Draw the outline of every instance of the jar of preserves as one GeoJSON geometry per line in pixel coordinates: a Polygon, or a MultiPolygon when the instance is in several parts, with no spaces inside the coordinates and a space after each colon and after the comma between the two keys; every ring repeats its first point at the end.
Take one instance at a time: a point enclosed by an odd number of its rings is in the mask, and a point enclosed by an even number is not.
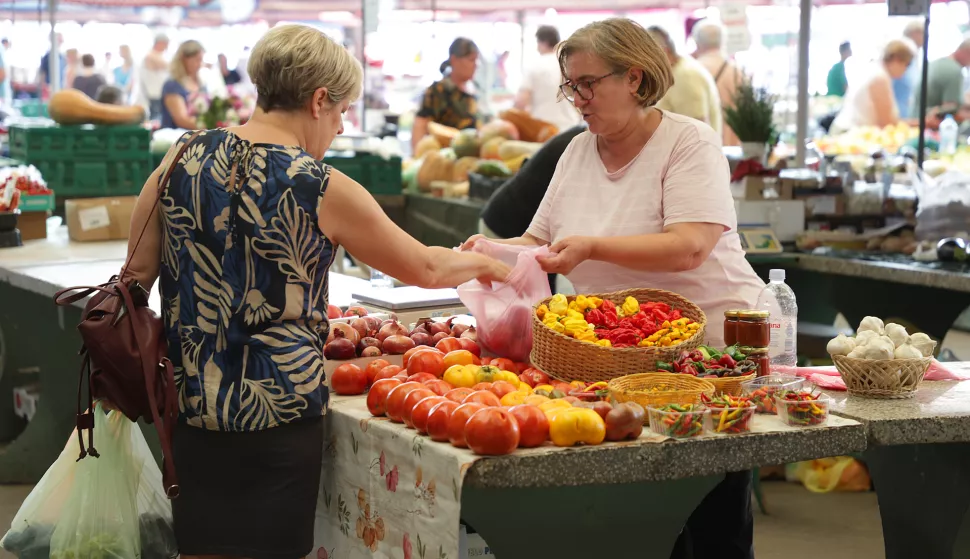
{"type": "Polygon", "coordinates": [[[757,377],[767,376],[770,375],[770,365],[769,348],[765,347],[761,348],[742,347],[739,350],[746,355],[746,359],[755,362],[757,365],[757,377]]]}
{"type": "Polygon", "coordinates": [[[736,328],[736,343],[742,346],[758,348],[768,347],[770,343],[770,326],[768,321],[769,315],[768,311],[752,310],[743,310],[738,312],[738,320],[736,328]]]}
{"type": "Polygon", "coordinates": [[[725,320],[724,318],[724,338],[726,346],[736,345],[737,341],[737,326],[739,318],[738,317],[740,311],[735,310],[724,311],[725,320]]]}

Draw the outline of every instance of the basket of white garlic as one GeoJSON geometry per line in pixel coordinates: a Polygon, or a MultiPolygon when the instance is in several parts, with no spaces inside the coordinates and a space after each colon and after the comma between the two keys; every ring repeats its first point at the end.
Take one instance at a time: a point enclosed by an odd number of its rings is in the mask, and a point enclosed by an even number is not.
{"type": "Polygon", "coordinates": [[[844,381],[849,393],[874,398],[908,398],[913,396],[931,364],[936,342],[923,333],[908,334],[903,326],[893,323],[886,324],[879,318],[868,316],[861,321],[854,338],[840,334],[827,344],[827,349],[844,381]]]}

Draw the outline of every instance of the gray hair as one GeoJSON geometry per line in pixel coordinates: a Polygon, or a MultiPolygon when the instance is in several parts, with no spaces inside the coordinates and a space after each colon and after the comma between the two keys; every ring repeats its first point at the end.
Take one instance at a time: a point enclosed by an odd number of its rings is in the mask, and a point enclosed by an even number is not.
{"type": "Polygon", "coordinates": [[[912,39],[914,35],[923,36],[925,29],[925,21],[921,18],[909,21],[904,28],[903,35],[911,39],[912,39]]]}
{"type": "Polygon", "coordinates": [[[711,21],[703,21],[694,26],[692,35],[699,49],[708,50],[718,50],[722,48],[723,44],[723,39],[722,26],[718,23],[711,21]]]}

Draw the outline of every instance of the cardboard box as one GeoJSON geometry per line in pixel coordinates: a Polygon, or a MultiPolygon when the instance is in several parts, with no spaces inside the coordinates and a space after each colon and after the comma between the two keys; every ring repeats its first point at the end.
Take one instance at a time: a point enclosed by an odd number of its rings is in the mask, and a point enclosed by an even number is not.
{"type": "Polygon", "coordinates": [[[49,214],[47,211],[32,211],[21,213],[18,217],[18,223],[17,227],[21,234],[21,239],[24,241],[42,239],[47,238],[47,221],[49,214]]]}
{"type": "Polygon", "coordinates": [[[137,197],[133,196],[67,200],[65,204],[65,212],[70,240],[82,242],[118,240],[128,240],[130,223],[134,207],[137,197]]]}

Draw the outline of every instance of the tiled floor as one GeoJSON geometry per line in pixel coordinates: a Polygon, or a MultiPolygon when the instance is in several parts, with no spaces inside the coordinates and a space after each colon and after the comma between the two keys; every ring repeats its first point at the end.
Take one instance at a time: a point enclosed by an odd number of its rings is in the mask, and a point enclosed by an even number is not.
{"type": "MultiPolygon", "coordinates": [[[[764,485],[769,515],[755,514],[756,549],[758,559],[815,559],[822,556],[828,559],[883,559],[880,521],[875,493],[814,494],[797,485],[780,482],[766,482],[764,485]]],[[[0,536],[6,530],[21,503],[30,491],[30,486],[0,486],[0,536]]],[[[12,555],[0,551],[0,559],[12,559],[12,555]]]]}

